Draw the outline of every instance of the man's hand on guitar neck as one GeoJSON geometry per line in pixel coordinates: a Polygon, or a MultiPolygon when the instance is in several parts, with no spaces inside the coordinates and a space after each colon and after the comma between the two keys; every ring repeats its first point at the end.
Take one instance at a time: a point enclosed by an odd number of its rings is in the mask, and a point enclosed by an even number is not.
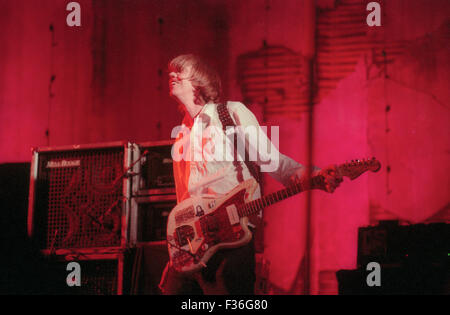
{"type": "Polygon", "coordinates": [[[321,189],[326,191],[330,193],[333,193],[334,191],[340,184],[343,180],[343,177],[337,172],[336,167],[335,165],[330,165],[330,166],[315,172],[313,172],[312,177],[320,175],[324,177],[324,187],[321,187],[321,189]]]}
{"type": "MultiPolygon", "coordinates": [[[[321,169],[315,168],[311,173],[311,178],[318,176],[322,176],[324,180],[322,185],[318,187],[318,188],[330,193],[333,193],[334,191],[340,184],[343,180],[342,176],[337,172],[335,165],[330,165],[325,168],[321,169]]],[[[301,182],[305,188],[309,186],[309,183],[307,179],[307,172],[305,168],[302,168],[295,172],[291,177],[291,182],[296,183],[301,182]]]]}

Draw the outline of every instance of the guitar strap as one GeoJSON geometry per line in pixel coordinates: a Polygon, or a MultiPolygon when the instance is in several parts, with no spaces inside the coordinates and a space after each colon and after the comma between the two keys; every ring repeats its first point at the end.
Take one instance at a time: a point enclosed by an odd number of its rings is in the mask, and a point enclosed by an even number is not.
{"type": "MultiPolygon", "coordinates": [[[[234,122],[231,117],[227,107],[225,103],[221,103],[217,105],[217,109],[220,121],[221,121],[224,133],[226,136],[226,126],[236,126],[234,122]]],[[[245,156],[243,159],[250,173],[255,179],[261,185],[260,178],[260,168],[254,161],[249,161],[247,157],[248,156],[247,149],[244,143],[245,152],[245,156]]],[[[234,158],[233,163],[238,173],[238,181],[243,182],[242,168],[242,164],[237,158],[238,151],[237,148],[237,141],[243,141],[243,139],[238,138],[236,131],[234,134],[234,158]]]]}

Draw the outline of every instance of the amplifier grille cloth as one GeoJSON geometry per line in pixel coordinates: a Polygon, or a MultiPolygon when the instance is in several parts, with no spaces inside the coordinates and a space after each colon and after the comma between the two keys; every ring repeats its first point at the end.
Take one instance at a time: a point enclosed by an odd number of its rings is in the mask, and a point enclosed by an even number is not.
{"type": "Polygon", "coordinates": [[[47,207],[46,234],[46,248],[79,248],[113,246],[120,246],[122,203],[122,179],[118,180],[123,172],[123,148],[121,149],[116,149],[80,151],[54,152],[41,156],[39,165],[40,169],[39,182],[48,190],[46,203],[47,207]]]}

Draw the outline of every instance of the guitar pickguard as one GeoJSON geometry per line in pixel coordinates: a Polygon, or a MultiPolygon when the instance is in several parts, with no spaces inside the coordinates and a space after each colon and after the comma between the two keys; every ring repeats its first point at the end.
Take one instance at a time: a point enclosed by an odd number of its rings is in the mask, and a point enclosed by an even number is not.
{"type": "Polygon", "coordinates": [[[231,205],[242,204],[244,199],[245,190],[242,190],[224,203],[213,212],[200,218],[200,225],[202,234],[204,238],[204,242],[210,247],[220,243],[229,242],[235,242],[242,238],[244,232],[243,231],[239,221],[231,220],[226,208],[231,205]]]}

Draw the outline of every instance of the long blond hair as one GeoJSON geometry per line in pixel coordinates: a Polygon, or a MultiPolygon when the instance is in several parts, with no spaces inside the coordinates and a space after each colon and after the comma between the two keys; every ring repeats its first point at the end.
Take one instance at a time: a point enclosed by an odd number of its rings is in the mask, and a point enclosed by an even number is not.
{"type": "Polygon", "coordinates": [[[192,54],[187,54],[178,56],[170,61],[168,66],[169,72],[182,72],[186,67],[191,66],[192,70],[190,79],[195,89],[195,103],[200,103],[202,99],[206,103],[211,102],[218,103],[221,101],[222,87],[220,78],[216,70],[199,57],[192,54]]]}

